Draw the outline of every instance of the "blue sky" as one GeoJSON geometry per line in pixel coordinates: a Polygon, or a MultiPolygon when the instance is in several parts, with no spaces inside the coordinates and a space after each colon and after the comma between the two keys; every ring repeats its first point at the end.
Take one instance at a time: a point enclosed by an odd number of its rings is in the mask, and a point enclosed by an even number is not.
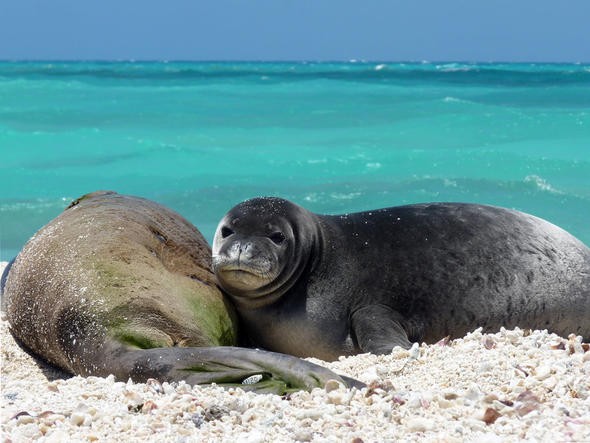
{"type": "Polygon", "coordinates": [[[0,59],[50,59],[251,60],[345,60],[356,59],[394,61],[422,60],[437,61],[551,61],[590,62],[590,0],[337,0],[85,0],[0,0],[0,59]]]}

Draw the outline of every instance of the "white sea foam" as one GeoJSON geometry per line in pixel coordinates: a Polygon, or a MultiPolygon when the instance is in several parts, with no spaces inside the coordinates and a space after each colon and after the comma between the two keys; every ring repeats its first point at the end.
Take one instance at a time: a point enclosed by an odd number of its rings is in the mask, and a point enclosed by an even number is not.
{"type": "Polygon", "coordinates": [[[378,71],[382,70],[387,67],[386,66],[385,64],[380,64],[375,66],[375,70],[378,71]]]}
{"type": "Polygon", "coordinates": [[[330,197],[338,200],[351,200],[359,197],[362,194],[359,192],[352,192],[350,193],[332,193],[331,192],[330,197]]]}
{"type": "Polygon", "coordinates": [[[324,164],[328,162],[329,161],[325,158],[320,158],[322,159],[311,159],[307,160],[307,163],[310,164],[324,164]]]}
{"type": "Polygon", "coordinates": [[[454,187],[454,188],[458,186],[457,182],[454,180],[450,180],[452,179],[445,178],[443,181],[443,185],[446,187],[454,187]]]}
{"type": "Polygon", "coordinates": [[[437,64],[436,69],[442,72],[466,72],[475,70],[478,69],[472,66],[469,66],[456,63],[451,63],[449,64],[438,65],[437,64]]]}
{"type": "Polygon", "coordinates": [[[314,203],[319,201],[319,197],[317,193],[312,193],[305,196],[304,199],[306,202],[310,202],[314,203]]]}
{"type": "Polygon", "coordinates": [[[447,96],[442,100],[446,103],[451,103],[470,104],[476,104],[476,103],[472,101],[459,98],[451,96],[447,96]]]}
{"type": "Polygon", "coordinates": [[[524,178],[525,183],[533,183],[538,189],[552,193],[557,194],[564,194],[563,192],[555,188],[544,179],[536,175],[529,175],[524,178]]]}
{"type": "Polygon", "coordinates": [[[73,201],[75,199],[68,197],[63,197],[60,199],[50,200],[40,199],[36,199],[32,201],[24,202],[20,202],[8,203],[0,204],[0,212],[30,211],[40,211],[40,210],[58,207],[61,208],[65,208],[69,202],[73,201]]]}

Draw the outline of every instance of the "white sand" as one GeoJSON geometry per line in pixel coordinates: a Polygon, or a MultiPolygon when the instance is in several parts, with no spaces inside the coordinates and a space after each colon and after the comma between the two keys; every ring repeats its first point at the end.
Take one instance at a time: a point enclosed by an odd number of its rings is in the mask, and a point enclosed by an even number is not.
{"type": "Polygon", "coordinates": [[[504,330],[490,335],[477,331],[447,345],[424,345],[409,352],[397,349],[389,356],[359,355],[326,365],[335,371],[356,377],[370,384],[370,389],[349,390],[336,386],[293,394],[287,399],[272,395],[259,395],[214,387],[191,387],[183,383],[174,386],[166,383],[141,384],[117,382],[112,378],[70,377],[35,360],[17,345],[8,331],[8,324],[3,315],[0,326],[2,368],[1,413],[2,441],[22,442],[31,441],[179,441],[274,442],[284,441],[353,442],[412,441],[453,442],[590,441],[590,353],[578,338],[563,339],[543,331],[504,330]]]}

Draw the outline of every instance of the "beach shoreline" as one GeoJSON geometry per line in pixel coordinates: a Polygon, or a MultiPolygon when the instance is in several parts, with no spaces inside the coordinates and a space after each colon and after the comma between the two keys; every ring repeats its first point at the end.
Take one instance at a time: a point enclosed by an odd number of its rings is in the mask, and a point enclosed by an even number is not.
{"type": "Polygon", "coordinates": [[[347,441],[351,442],[390,441],[500,442],[523,441],[590,441],[590,352],[578,337],[561,338],[545,331],[502,330],[494,335],[476,330],[462,339],[421,346],[411,352],[397,348],[388,356],[363,354],[328,363],[310,359],[340,373],[355,377],[368,384],[368,389],[348,390],[335,384],[309,392],[298,392],[286,397],[248,393],[241,390],[151,382],[147,384],[116,380],[112,377],[72,377],[35,359],[20,347],[11,335],[3,312],[0,320],[2,401],[0,416],[3,441],[19,442],[35,440],[46,441],[232,441],[262,442],[291,441],[347,441]]]}

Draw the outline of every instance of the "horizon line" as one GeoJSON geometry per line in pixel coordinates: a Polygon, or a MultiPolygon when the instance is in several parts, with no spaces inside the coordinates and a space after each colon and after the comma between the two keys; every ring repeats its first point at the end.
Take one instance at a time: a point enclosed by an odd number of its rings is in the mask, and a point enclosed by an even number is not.
{"type": "Polygon", "coordinates": [[[454,60],[450,59],[416,60],[390,60],[368,59],[350,59],[346,60],[342,59],[324,60],[302,59],[265,59],[261,60],[251,59],[183,59],[131,58],[127,59],[115,58],[90,58],[86,59],[82,58],[46,58],[0,58],[0,63],[90,63],[88,62],[103,63],[279,63],[302,64],[413,64],[455,63],[468,64],[571,64],[575,65],[590,64],[590,60],[586,61],[551,61],[529,60],[518,61],[502,60],[454,60]]]}

